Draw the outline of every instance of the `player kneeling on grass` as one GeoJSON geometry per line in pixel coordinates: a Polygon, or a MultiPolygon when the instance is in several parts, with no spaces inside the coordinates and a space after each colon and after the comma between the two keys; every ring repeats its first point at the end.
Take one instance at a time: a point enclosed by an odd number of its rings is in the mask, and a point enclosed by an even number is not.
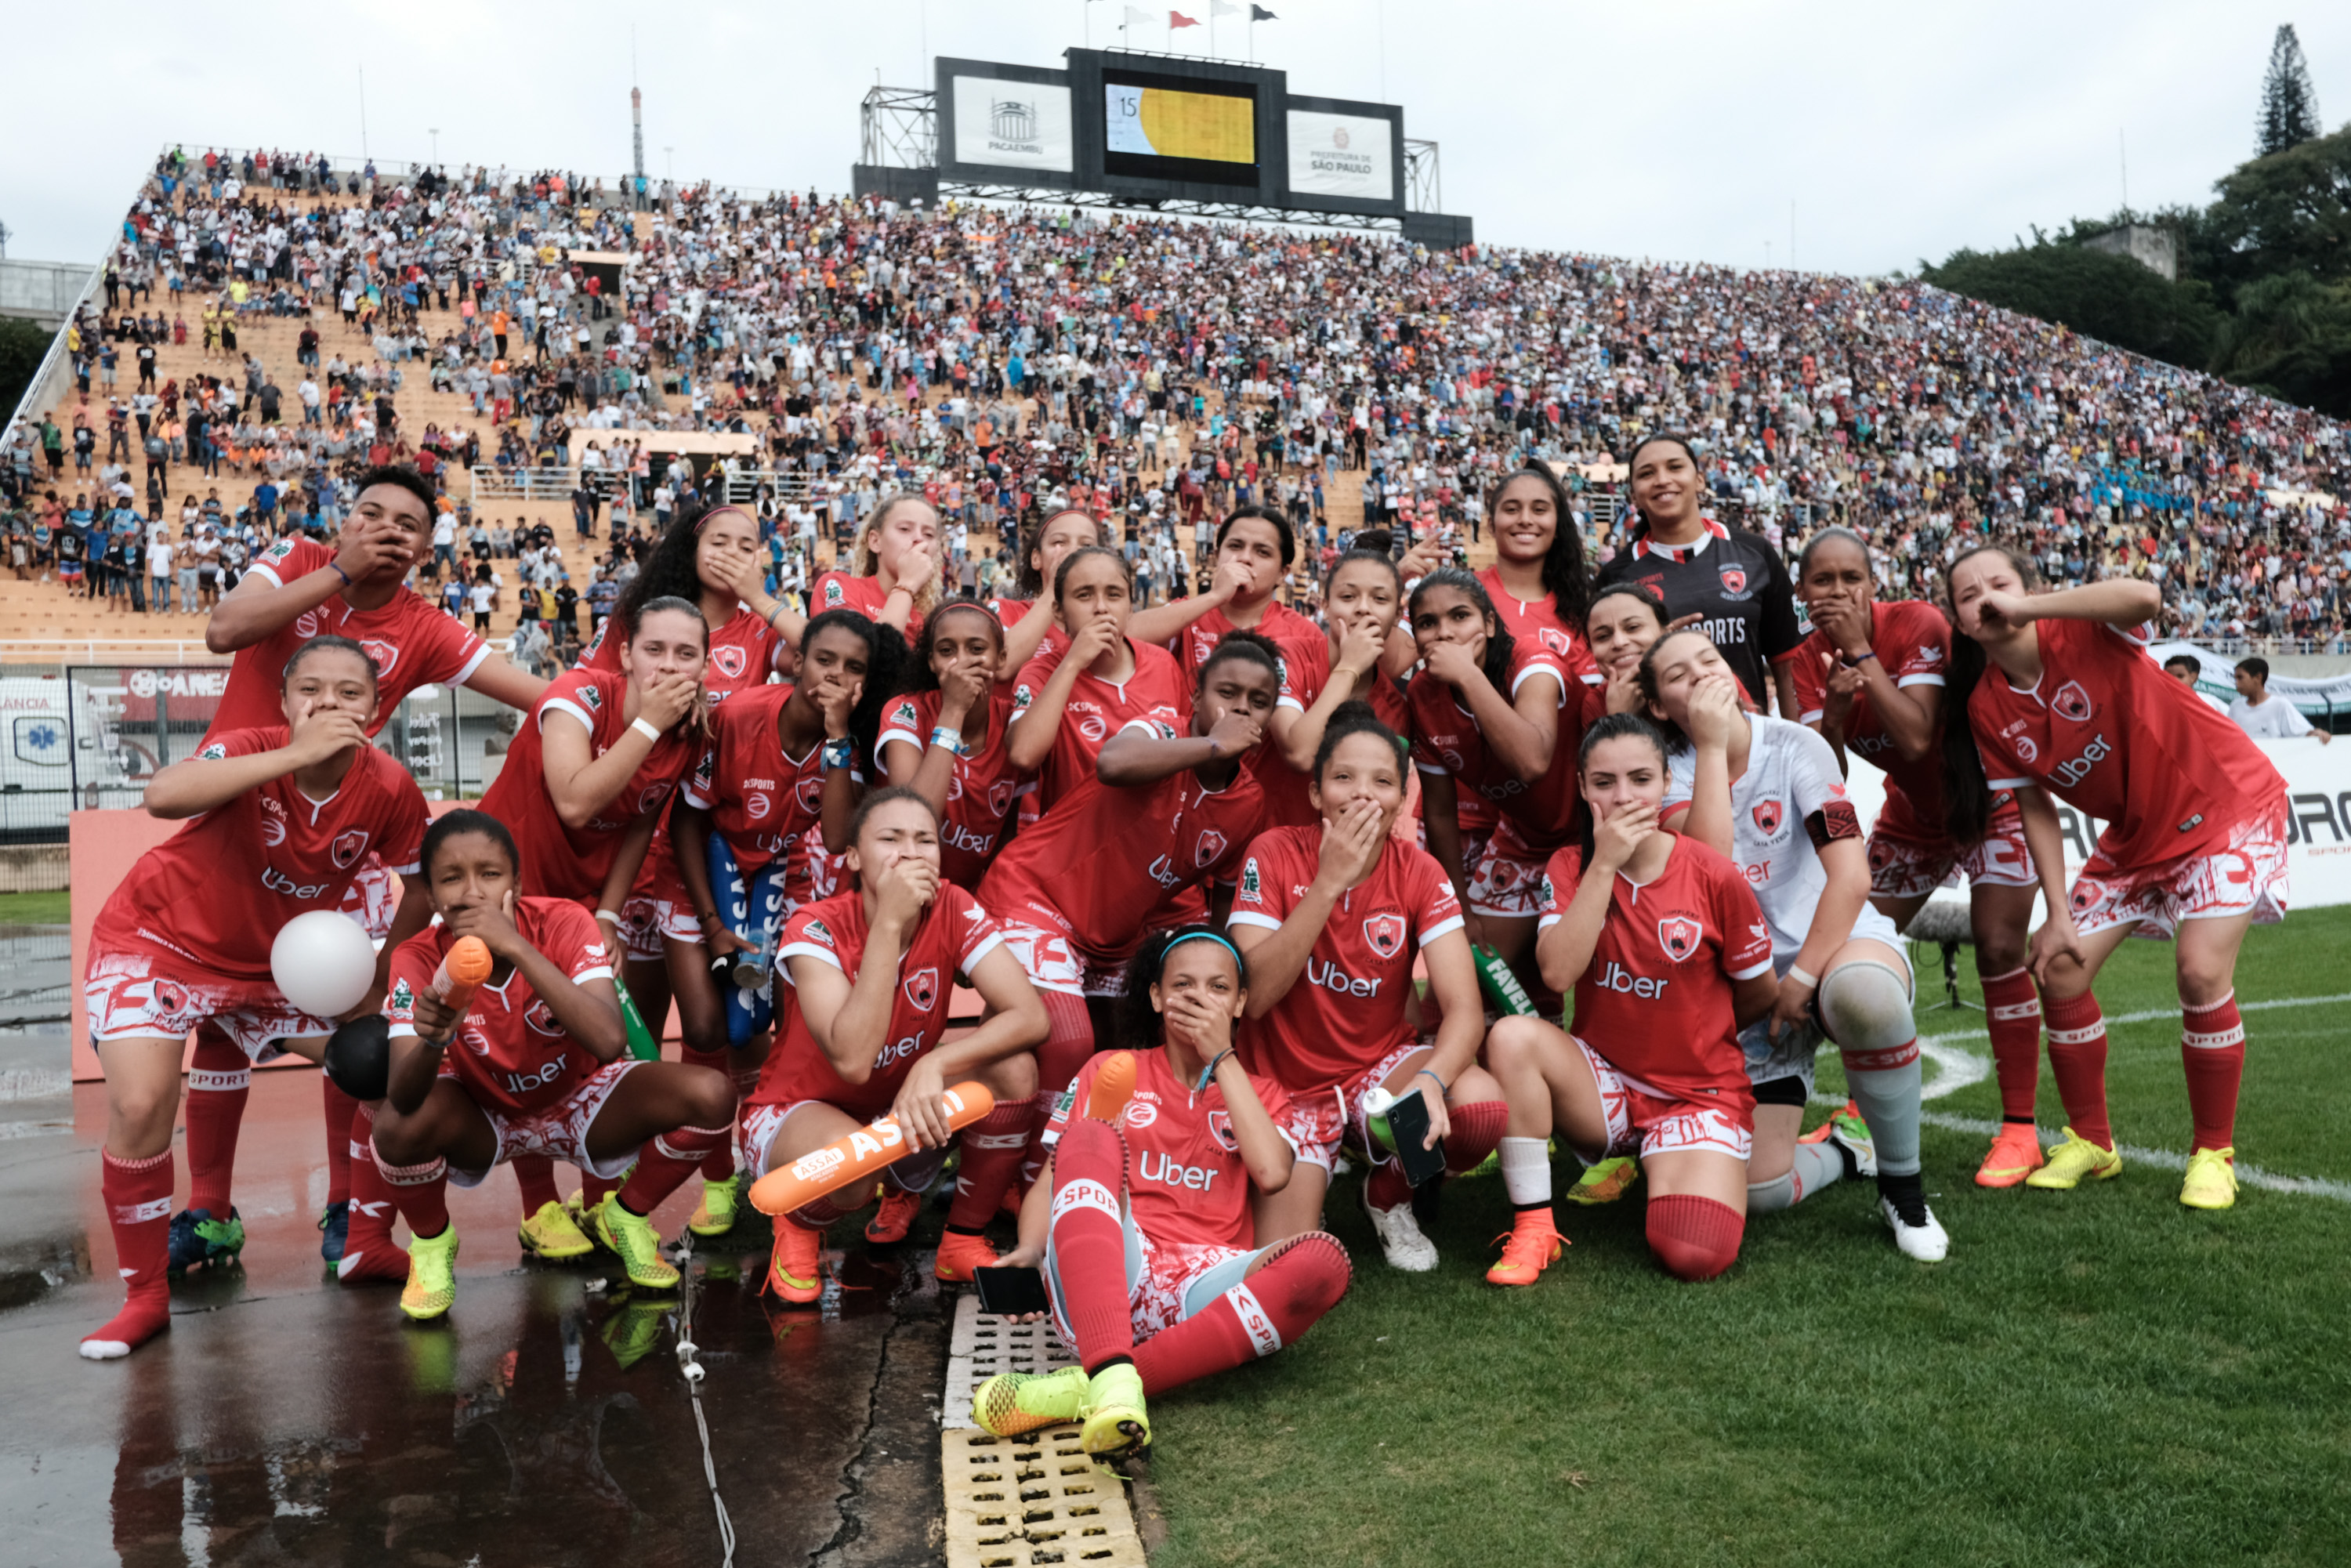
{"type": "Polygon", "coordinates": [[[458,1239],[446,1208],[445,1183],[477,1186],[496,1165],[532,1153],[571,1163],[606,1180],[627,1179],[588,1215],[595,1236],[622,1259],[632,1284],[660,1291],[677,1282],[647,1217],[730,1134],[735,1093],[726,1075],[705,1067],[631,1060],[608,950],[594,919],[574,901],[519,895],[517,846],[504,825],[486,812],[462,809],[441,817],[425,834],[422,862],[439,925],[403,944],[392,956],[389,1009],[392,1057],[385,1103],[373,1120],[372,1156],[413,1235],[402,1308],[412,1319],[436,1319],[451,1308],[458,1239]],[[436,996],[433,981],[453,943],[468,935],[484,942],[494,959],[491,974],[461,1013],[436,996]]]}
{"type": "Polygon", "coordinates": [[[1108,1457],[1150,1442],[1145,1397],[1268,1354],[1296,1339],[1338,1302],[1351,1280],[1347,1255],[1337,1239],[1317,1230],[1257,1248],[1250,1196],[1279,1194],[1301,1166],[1297,1114],[1278,1083],[1248,1073],[1233,1047],[1234,1026],[1249,1000],[1248,974],[1238,951],[1204,926],[1155,935],[1131,968],[1126,1038],[1142,1042],[1162,1034],[1161,1049],[1134,1051],[1134,1091],[1110,1121],[1092,1118],[1093,1084],[1118,1052],[1093,1057],[1058,1102],[1050,1123],[1051,1155],[1022,1207],[1020,1244],[1003,1263],[1042,1267],[1056,1327],[1081,1364],[1051,1374],[997,1374],[974,1391],[975,1420],[999,1437],[1078,1420],[1087,1452],[1108,1457]]]}
{"type": "MultiPolygon", "coordinates": [[[[956,1135],[942,1096],[952,1083],[974,1079],[993,1092],[997,1108],[963,1132],[963,1159],[933,1271],[940,1280],[958,1283],[998,1260],[981,1233],[1017,1174],[1035,1115],[1036,1068],[1031,1051],[1049,1032],[1045,1009],[996,925],[966,891],[942,879],[937,813],[914,789],[891,787],[865,797],[851,821],[846,863],[858,886],[798,909],[785,924],[776,948],[791,988],[778,995],[778,1036],[743,1123],[742,1145],[751,1169],[771,1172],[888,1113],[904,1136],[909,1153],[883,1171],[884,1197],[865,1235],[878,1245],[904,1240],[956,1135]],[[980,994],[988,1016],[962,1039],[943,1044],[952,990],[959,974],[980,994]]],[[[768,1285],[788,1301],[812,1302],[821,1295],[820,1243],[825,1227],[862,1207],[871,1187],[862,1183],[776,1218],[768,1285]]]]}
{"type": "Polygon", "coordinates": [[[1489,1035],[1486,1059],[1510,1107],[1499,1159],[1515,1217],[1512,1241],[1488,1279],[1501,1284],[1531,1284],[1558,1250],[1546,1141],[1556,1130],[1585,1163],[1637,1153],[1648,1180],[1646,1234],[1651,1249],[1669,1272],[1690,1281],[1712,1278],[1734,1262],[1743,1231],[1754,1110],[1738,1030],[1770,1012],[1777,995],[1771,933],[1739,867],[1698,840],[1667,832],[1656,822],[1669,778],[1666,742],[1654,727],[1635,715],[1610,715],[1584,732],[1579,783],[1593,821],[1586,843],[1553,854],[1536,953],[1546,985],[1573,996],[1573,1034],[1527,1016],[1502,1019],[1489,1035]]]}

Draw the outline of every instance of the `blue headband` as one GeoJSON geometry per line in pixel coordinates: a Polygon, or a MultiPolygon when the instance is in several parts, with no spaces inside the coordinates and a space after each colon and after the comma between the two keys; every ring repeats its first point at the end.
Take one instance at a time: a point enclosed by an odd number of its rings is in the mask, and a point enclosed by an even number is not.
{"type": "Polygon", "coordinates": [[[1235,959],[1238,972],[1246,977],[1246,963],[1235,946],[1225,937],[1212,931],[1202,929],[1185,932],[1172,939],[1162,951],[1161,961],[1163,965],[1175,947],[1188,940],[1210,940],[1224,947],[1235,959]]]}

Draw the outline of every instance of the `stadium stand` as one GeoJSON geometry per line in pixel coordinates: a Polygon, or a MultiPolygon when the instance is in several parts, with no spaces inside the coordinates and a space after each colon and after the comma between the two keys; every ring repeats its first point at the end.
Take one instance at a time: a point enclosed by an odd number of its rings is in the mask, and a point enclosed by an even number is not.
{"type": "Polygon", "coordinates": [[[65,332],[73,374],[64,398],[24,411],[0,451],[13,570],[0,574],[0,638],[200,637],[178,575],[207,544],[206,502],[217,497],[223,573],[288,528],[332,528],[349,476],[377,458],[420,462],[444,484],[461,559],[481,545],[501,580],[494,631],[515,632],[518,586],[569,577],[583,634],[596,581],[629,570],[611,541],[616,498],[643,538],[695,487],[720,487],[776,520],[778,587],[802,585],[831,559],[832,538],[889,490],[917,485],[969,528],[971,571],[982,583],[1000,529],[1069,500],[1122,517],[1162,590],[1194,559],[1194,522],[1245,499],[1270,500],[1338,536],[1371,523],[1443,533],[1481,560],[1482,496],[1529,457],[1565,465],[1595,554],[1621,546],[1628,521],[1614,466],[1643,431],[1677,428],[1699,438],[1719,511],[1791,546],[1819,522],[1842,521],[1879,543],[1887,593],[1933,598],[1937,569],[1961,542],[1987,534],[2032,555],[2055,581],[2126,570],[2165,584],[2167,629],[2218,643],[2341,650],[2351,579],[2351,450],[2337,422],[1915,282],[1641,263],[1486,246],[1437,254],[1378,240],[1037,209],[942,208],[664,185],[649,200],[558,172],[338,170],[323,159],[172,151],[137,195],[97,295],[65,332]],[[172,613],[141,613],[57,580],[61,531],[81,523],[103,558],[110,489],[134,543],[162,524],[173,549],[172,613]],[[544,525],[553,548],[524,556],[494,536],[544,525]],[[578,535],[573,496],[597,497],[597,538],[578,535]]]}

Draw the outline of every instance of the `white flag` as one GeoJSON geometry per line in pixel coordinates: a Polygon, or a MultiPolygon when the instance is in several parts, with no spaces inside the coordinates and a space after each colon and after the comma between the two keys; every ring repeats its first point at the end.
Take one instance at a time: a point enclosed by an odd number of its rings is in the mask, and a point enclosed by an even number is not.
{"type": "Polygon", "coordinates": [[[1242,8],[1225,0],[1211,0],[1211,16],[1239,16],[1243,14],[1242,8]]]}
{"type": "Polygon", "coordinates": [[[1149,26],[1161,25],[1161,20],[1156,13],[1144,10],[1131,5],[1124,8],[1124,19],[1127,24],[1140,24],[1149,26]]]}

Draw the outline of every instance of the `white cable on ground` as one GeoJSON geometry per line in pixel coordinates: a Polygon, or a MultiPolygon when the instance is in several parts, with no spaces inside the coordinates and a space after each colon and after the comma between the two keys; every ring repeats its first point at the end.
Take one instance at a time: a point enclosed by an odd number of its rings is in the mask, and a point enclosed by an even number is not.
{"type": "Polygon", "coordinates": [[[676,1320],[676,1354],[686,1385],[701,1443],[704,1466],[724,1550],[721,1568],[731,1568],[736,1543],[729,1513],[719,1492],[711,1442],[698,1389],[705,1374],[696,1358],[698,1347],[693,1338],[692,1321],[697,1285],[692,1268],[691,1234],[680,1245],[676,1260],[680,1274],[681,1302],[676,1320]]]}

